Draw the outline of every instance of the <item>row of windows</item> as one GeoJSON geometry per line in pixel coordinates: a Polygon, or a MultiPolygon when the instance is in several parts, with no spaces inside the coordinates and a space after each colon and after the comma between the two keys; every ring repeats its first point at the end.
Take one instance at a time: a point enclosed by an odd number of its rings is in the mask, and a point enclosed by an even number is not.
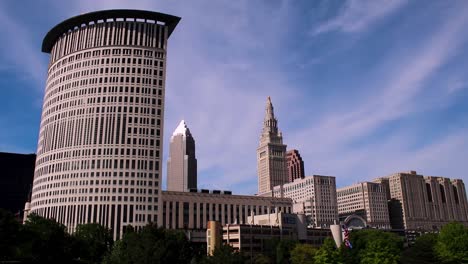
{"type": "MultiPolygon", "coordinates": [[[[91,70],[101,69],[107,66],[127,66],[138,65],[138,68],[143,68],[154,69],[156,70],[159,66],[160,70],[164,68],[164,60],[155,60],[135,58],[110,58],[104,59],[92,59],[84,61],[71,64],[62,68],[56,64],[51,68],[49,70],[48,80],[50,80],[60,76],[66,73],[69,74],[76,70],[75,72],[80,72],[83,68],[87,71],[90,66],[95,66],[91,70]]],[[[104,73],[102,70],[100,73],[104,73]]]]}
{"type": "MultiPolygon", "coordinates": [[[[167,28],[163,25],[122,21],[114,21],[112,22],[106,22],[77,27],[76,29],[68,32],[58,39],[52,49],[51,54],[51,63],[69,54],[82,50],[93,48],[109,46],[142,46],[150,48],[164,49],[166,45],[166,38],[167,28]]],[[[118,56],[120,52],[116,49],[105,49],[104,55],[113,55],[118,56]]],[[[134,55],[142,56],[142,54],[150,56],[150,52],[144,53],[136,51],[134,55]]],[[[130,50],[127,48],[123,50],[124,55],[130,55],[130,50]]],[[[96,51],[93,55],[98,56],[96,51]]],[[[161,55],[156,52],[155,56],[161,55]]]]}

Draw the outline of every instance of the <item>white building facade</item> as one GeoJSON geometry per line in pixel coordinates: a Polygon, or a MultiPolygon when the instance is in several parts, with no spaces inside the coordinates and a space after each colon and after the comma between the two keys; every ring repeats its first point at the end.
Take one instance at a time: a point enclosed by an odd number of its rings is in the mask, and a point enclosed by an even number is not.
{"type": "Polygon", "coordinates": [[[368,182],[364,182],[337,189],[338,212],[341,218],[345,219],[350,216],[356,215],[361,217],[366,220],[365,225],[375,228],[389,229],[391,228],[389,215],[388,202],[386,195],[386,190],[384,185],[378,183],[368,182]]]}
{"type": "Polygon", "coordinates": [[[336,190],[336,179],[332,176],[313,175],[300,179],[296,179],[291,183],[273,187],[272,196],[290,198],[293,200],[293,213],[303,213],[308,217],[309,225],[316,227],[327,228],[338,221],[338,216],[336,190]]]}
{"type": "Polygon", "coordinates": [[[66,20],[51,29],[43,40],[42,51],[50,54],[50,59],[39,133],[36,164],[30,208],[31,212],[53,219],[67,226],[69,232],[73,232],[78,224],[89,223],[99,223],[111,229],[115,238],[119,238],[126,225],[132,225],[138,229],[150,222],[157,222],[160,213],[161,169],[167,46],[167,40],[181,18],[155,12],[132,10],[107,10],[83,14],[66,20]]]}

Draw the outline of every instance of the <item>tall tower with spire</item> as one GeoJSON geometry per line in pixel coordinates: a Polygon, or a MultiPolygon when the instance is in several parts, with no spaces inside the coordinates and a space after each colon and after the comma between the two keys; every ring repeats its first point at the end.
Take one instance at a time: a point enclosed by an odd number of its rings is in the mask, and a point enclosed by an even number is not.
{"type": "Polygon", "coordinates": [[[169,158],[167,164],[167,191],[174,191],[185,192],[191,189],[197,189],[197,162],[195,154],[195,142],[184,120],[183,119],[173,133],[170,142],[169,158]]]}
{"type": "Polygon", "coordinates": [[[286,146],[283,142],[282,134],[279,130],[277,124],[277,120],[274,115],[274,109],[270,97],[267,98],[265,118],[262,133],[260,139],[260,143],[257,149],[257,162],[258,184],[258,194],[263,194],[271,191],[275,186],[284,184],[288,182],[287,162],[286,153],[286,146]]]}

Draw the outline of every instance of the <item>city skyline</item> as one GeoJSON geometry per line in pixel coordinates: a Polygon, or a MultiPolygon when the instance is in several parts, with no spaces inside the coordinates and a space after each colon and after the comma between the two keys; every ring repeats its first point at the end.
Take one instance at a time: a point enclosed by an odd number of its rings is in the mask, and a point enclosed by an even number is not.
{"type": "MultiPolygon", "coordinates": [[[[465,76],[467,52],[464,48],[467,38],[463,34],[464,27],[468,25],[468,8],[464,2],[441,3],[432,2],[420,10],[417,4],[404,1],[388,1],[381,5],[371,4],[355,6],[353,0],[343,4],[318,2],[311,6],[281,2],[251,4],[247,2],[197,5],[164,2],[156,4],[136,1],[106,2],[77,1],[65,4],[46,0],[40,4],[31,2],[28,10],[14,3],[0,3],[0,20],[6,26],[0,30],[4,38],[0,60],[0,105],[0,151],[31,153],[36,151],[40,115],[46,75],[47,56],[40,52],[41,38],[58,21],[81,13],[105,9],[130,8],[151,10],[182,16],[178,34],[171,41],[171,60],[168,65],[166,115],[164,136],[163,171],[165,175],[171,131],[181,119],[187,119],[197,137],[197,152],[199,167],[199,187],[211,189],[230,189],[236,193],[255,194],[257,177],[255,155],[262,123],[265,97],[272,96],[285,144],[290,148],[299,149],[306,165],[306,175],[320,174],[337,176],[337,188],[401,171],[416,170],[423,174],[467,180],[468,165],[463,160],[468,155],[467,120],[465,102],[468,94],[465,76]],[[48,9],[57,11],[44,18],[34,14],[48,9]],[[415,12],[421,12],[420,16],[411,16],[415,12]],[[285,51],[290,52],[289,56],[282,56],[285,51]],[[233,139],[226,143],[226,135],[233,139]],[[276,19],[269,19],[272,12],[276,19]]],[[[168,182],[164,177],[163,186],[168,182]]]]}

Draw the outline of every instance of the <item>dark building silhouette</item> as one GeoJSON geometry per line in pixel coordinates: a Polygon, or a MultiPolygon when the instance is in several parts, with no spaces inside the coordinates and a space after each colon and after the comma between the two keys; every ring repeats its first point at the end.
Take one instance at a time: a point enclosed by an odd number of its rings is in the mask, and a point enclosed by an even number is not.
{"type": "Polygon", "coordinates": [[[0,208],[6,209],[16,214],[16,213],[21,212],[24,207],[30,193],[32,183],[33,183],[36,154],[26,154],[4,153],[0,152],[0,208]]]}
{"type": "Polygon", "coordinates": [[[287,151],[286,156],[287,160],[288,180],[289,182],[293,182],[295,179],[304,178],[305,176],[304,167],[304,163],[300,155],[298,150],[295,149],[287,151]]]}

